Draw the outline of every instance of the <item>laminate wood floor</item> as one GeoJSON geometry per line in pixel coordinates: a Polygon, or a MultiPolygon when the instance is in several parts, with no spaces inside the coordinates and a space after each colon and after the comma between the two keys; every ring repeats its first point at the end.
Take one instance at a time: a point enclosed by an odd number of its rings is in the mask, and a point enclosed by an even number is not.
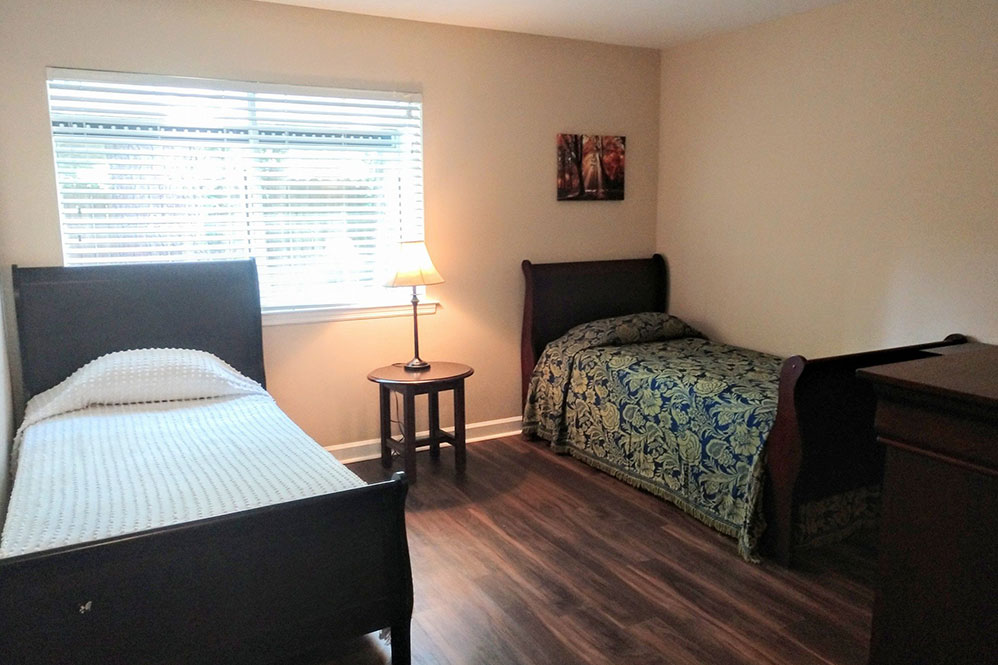
{"type": "MultiPolygon", "coordinates": [[[[509,437],[469,445],[467,471],[462,479],[455,476],[452,449],[446,447],[437,463],[425,451],[418,454],[419,483],[410,489],[406,513],[416,598],[411,632],[414,665],[596,664],[726,664],[730,663],[855,664],[866,663],[876,558],[869,536],[806,552],[791,571],[772,563],[750,564],[738,557],[734,541],[706,527],[675,507],[568,457],[555,456],[535,443],[509,437]]],[[[348,643],[330,665],[368,665],[388,663],[388,649],[373,635],[348,643]]],[[[368,482],[388,476],[376,460],[350,466],[368,482]]]]}

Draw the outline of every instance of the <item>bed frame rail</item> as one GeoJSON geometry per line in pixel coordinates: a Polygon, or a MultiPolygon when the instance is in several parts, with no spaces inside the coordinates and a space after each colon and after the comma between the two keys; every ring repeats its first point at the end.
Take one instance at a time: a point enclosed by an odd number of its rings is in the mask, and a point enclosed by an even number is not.
{"type": "Polygon", "coordinates": [[[323,650],[337,640],[388,627],[392,628],[392,663],[410,663],[409,622],[414,598],[404,518],[407,483],[399,472],[390,481],[111,539],[0,560],[0,649],[4,662],[21,664],[248,663],[284,662],[323,650]]]}

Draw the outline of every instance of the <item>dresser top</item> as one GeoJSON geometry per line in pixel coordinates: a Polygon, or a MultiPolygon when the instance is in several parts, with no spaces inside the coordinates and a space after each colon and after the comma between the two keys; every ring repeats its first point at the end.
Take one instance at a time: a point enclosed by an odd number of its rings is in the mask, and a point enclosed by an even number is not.
{"type": "Polygon", "coordinates": [[[960,353],[949,353],[929,358],[862,369],[857,374],[881,386],[888,386],[930,398],[935,397],[962,402],[991,410],[998,418],[998,345],[975,345],[973,349],[960,353]]]}

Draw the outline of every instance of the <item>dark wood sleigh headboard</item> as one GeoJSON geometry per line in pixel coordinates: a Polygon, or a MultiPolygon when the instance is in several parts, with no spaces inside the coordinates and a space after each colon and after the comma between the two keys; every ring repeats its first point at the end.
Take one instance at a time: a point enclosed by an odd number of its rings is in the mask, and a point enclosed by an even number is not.
{"type": "Polygon", "coordinates": [[[598,319],[649,311],[666,312],[668,304],[668,273],[665,260],[659,253],[647,259],[637,259],[536,264],[524,259],[522,266],[526,282],[521,347],[521,398],[525,402],[531,374],[544,347],[576,325],[598,319]]]}
{"type": "Polygon", "coordinates": [[[189,348],[207,351],[221,358],[243,374],[265,385],[259,291],[255,262],[251,260],[71,267],[12,268],[24,400],[58,384],[81,366],[102,355],[119,350],[162,347],[189,348]]]}

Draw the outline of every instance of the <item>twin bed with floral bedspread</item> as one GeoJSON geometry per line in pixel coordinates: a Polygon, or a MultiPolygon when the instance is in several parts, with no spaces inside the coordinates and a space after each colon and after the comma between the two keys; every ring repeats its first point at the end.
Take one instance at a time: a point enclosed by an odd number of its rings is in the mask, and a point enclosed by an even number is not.
{"type": "Polygon", "coordinates": [[[652,259],[551,264],[522,264],[527,281],[523,337],[524,434],[548,441],[556,452],[567,453],[605,472],[666,499],[721,532],[736,538],[740,555],[754,561],[761,549],[787,564],[793,548],[833,541],[875,520],[883,458],[872,432],[875,400],[869,387],[854,377],[857,368],[927,356],[931,348],[964,342],[964,336],[952,335],[942,342],[811,360],[796,355],[785,361],[777,356],[713,342],[681,320],[665,313],[667,282],[664,260],[657,254],[652,259]]]}

